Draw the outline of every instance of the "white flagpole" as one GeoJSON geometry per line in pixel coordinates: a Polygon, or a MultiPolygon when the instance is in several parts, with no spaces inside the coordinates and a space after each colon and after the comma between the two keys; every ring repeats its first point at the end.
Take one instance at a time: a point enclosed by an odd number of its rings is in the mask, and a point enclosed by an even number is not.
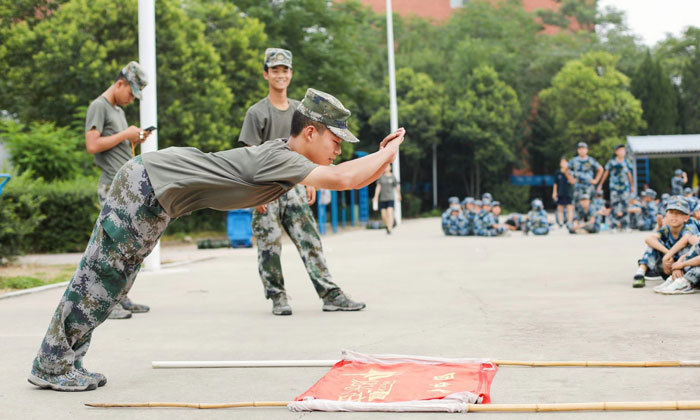
{"type": "MultiPolygon", "coordinates": [[[[398,129],[398,116],[396,94],[394,51],[393,24],[393,9],[391,0],[386,0],[387,37],[388,57],[388,64],[390,95],[390,130],[393,132],[398,129]]],[[[394,208],[395,219],[397,224],[401,224],[402,218],[401,203],[396,197],[394,208]]],[[[399,154],[397,153],[393,166],[393,173],[400,185],[400,169],[399,154]]]]}
{"type": "MultiPolygon", "coordinates": [[[[157,100],[156,77],[156,54],[155,31],[155,0],[138,0],[138,7],[139,62],[146,73],[149,83],[143,90],[140,102],[140,119],[141,127],[157,126],[157,100]]],[[[153,271],[160,269],[161,260],[160,251],[160,240],[151,253],[144,261],[145,269],[153,271]]],[[[155,130],[141,146],[141,152],[157,151],[158,147],[158,130],[155,130]]]]}

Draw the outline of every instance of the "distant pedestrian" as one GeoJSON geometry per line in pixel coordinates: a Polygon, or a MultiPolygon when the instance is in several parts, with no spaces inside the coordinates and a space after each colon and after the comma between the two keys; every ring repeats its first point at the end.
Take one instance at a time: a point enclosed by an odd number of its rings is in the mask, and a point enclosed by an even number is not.
{"type": "Polygon", "coordinates": [[[378,201],[378,206],[380,210],[381,216],[386,226],[386,230],[387,234],[391,234],[394,224],[394,206],[395,200],[401,201],[401,197],[400,186],[396,178],[392,172],[392,167],[388,166],[383,174],[377,181],[373,201],[378,201]]]}
{"type": "Polygon", "coordinates": [[[552,197],[555,201],[557,205],[557,222],[560,226],[564,224],[568,227],[572,226],[574,214],[574,207],[572,199],[572,185],[576,182],[569,170],[569,164],[566,158],[562,157],[560,160],[560,168],[555,174],[552,197]],[[564,209],[566,209],[566,223],[564,223],[564,209]]]}
{"type": "Polygon", "coordinates": [[[688,181],[687,173],[680,169],[676,169],[673,176],[671,180],[671,196],[679,196],[683,195],[683,190],[685,185],[688,181]]]}

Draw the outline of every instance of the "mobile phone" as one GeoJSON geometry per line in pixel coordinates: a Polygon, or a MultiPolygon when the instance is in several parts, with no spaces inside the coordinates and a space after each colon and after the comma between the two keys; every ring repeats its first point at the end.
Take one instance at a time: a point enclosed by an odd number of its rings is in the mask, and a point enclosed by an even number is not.
{"type": "Polygon", "coordinates": [[[151,126],[149,127],[144,129],[144,131],[153,131],[157,129],[155,126],[151,126]]]}

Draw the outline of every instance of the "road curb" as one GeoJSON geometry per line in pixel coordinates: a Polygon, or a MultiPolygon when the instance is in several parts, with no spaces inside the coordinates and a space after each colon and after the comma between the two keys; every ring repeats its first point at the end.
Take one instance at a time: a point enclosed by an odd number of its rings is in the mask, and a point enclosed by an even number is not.
{"type": "MultiPolygon", "coordinates": [[[[20,290],[0,295],[0,300],[4,299],[17,297],[25,295],[61,287],[68,285],[69,281],[58,283],[50,284],[22,290],[20,290]]],[[[161,265],[161,269],[167,269],[181,266],[204,261],[219,258],[218,256],[209,256],[201,258],[187,261],[175,262],[161,265]]],[[[144,271],[141,273],[150,273],[154,274],[157,272],[150,272],[144,271]]]]}

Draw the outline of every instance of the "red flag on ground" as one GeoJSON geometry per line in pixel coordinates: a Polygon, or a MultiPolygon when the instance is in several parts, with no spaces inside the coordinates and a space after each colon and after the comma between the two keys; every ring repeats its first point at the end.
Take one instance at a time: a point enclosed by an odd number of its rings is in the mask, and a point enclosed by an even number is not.
{"type": "Polygon", "coordinates": [[[475,359],[450,359],[392,355],[367,355],[344,350],[342,360],[334,365],[329,372],[308,390],[296,398],[289,408],[294,411],[425,411],[466,412],[470,403],[490,403],[490,386],[498,367],[487,360],[475,359]]]}

